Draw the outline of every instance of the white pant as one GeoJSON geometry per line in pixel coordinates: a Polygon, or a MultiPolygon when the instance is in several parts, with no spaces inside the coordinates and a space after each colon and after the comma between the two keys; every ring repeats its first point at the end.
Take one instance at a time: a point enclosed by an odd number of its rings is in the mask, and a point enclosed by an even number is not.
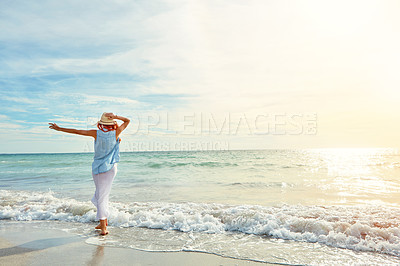
{"type": "Polygon", "coordinates": [[[91,201],[95,205],[97,209],[97,213],[96,218],[98,220],[102,220],[106,219],[109,215],[108,204],[109,196],[114,178],[117,173],[117,164],[114,164],[113,168],[107,172],[102,173],[98,174],[92,174],[96,189],[95,193],[91,201]]]}

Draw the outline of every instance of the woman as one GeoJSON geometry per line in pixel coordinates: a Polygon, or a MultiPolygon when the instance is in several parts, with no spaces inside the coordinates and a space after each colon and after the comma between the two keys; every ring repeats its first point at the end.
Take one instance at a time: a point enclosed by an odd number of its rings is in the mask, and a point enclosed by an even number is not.
{"type": "Polygon", "coordinates": [[[96,219],[100,221],[100,224],[94,228],[101,230],[101,235],[105,235],[108,234],[107,227],[108,223],[107,218],[109,215],[108,205],[109,195],[114,177],[116,176],[117,170],[117,164],[119,161],[119,145],[120,141],[119,136],[131,121],[127,118],[115,115],[112,113],[103,113],[100,120],[97,124],[98,130],[80,130],[60,127],[53,123],[49,123],[49,128],[55,130],[78,135],[90,136],[94,138],[94,160],[92,164],[92,174],[96,189],[95,194],[92,199],[92,203],[96,206],[97,210],[96,219]],[[119,126],[114,119],[123,121],[123,124],[119,126]]]}

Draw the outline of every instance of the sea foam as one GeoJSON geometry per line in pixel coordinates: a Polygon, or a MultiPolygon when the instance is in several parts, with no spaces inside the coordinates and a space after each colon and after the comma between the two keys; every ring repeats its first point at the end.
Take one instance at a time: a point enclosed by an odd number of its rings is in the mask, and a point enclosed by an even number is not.
{"type": "MultiPolygon", "coordinates": [[[[400,232],[399,225],[400,209],[378,206],[312,206],[294,205],[270,206],[247,205],[237,206],[217,204],[192,203],[137,202],[126,204],[113,201],[110,205],[110,213],[109,221],[110,225],[118,227],[141,227],[153,229],[174,230],[185,232],[196,232],[212,234],[237,233],[266,236],[271,238],[323,244],[329,246],[361,251],[375,252],[398,256],[400,255],[400,232]]],[[[58,198],[51,192],[35,192],[0,190],[0,219],[8,219],[20,221],[43,220],[55,220],[85,223],[94,222],[96,215],[94,206],[88,201],[82,202],[67,198],[58,198]]]]}

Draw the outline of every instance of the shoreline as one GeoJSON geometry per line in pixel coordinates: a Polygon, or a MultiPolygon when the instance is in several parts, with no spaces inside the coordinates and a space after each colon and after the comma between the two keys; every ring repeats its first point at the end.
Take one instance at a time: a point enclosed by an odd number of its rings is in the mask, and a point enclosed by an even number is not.
{"type": "MultiPolygon", "coordinates": [[[[400,257],[377,253],[357,251],[304,242],[275,240],[266,242],[261,246],[264,254],[263,261],[258,261],[250,256],[240,257],[230,257],[232,253],[227,255],[193,249],[189,250],[181,249],[174,249],[173,243],[165,245],[165,249],[140,249],[126,245],[126,239],[135,239],[135,241],[146,241],[150,234],[150,239],[157,239],[165,237],[165,230],[159,231],[154,229],[136,230],[130,230],[126,228],[113,227],[111,235],[101,236],[94,229],[95,223],[90,223],[78,228],[73,227],[81,223],[74,223],[54,221],[26,221],[0,220],[0,265],[34,266],[51,265],[174,265],[186,265],[194,266],[201,265],[325,265],[335,264],[378,265],[399,265],[400,257]],[[125,234],[125,240],[121,236],[121,232],[125,234]],[[120,245],[120,239],[124,244],[120,245]],[[118,238],[113,238],[114,234],[118,238]]],[[[220,245],[218,237],[213,240],[209,239],[208,245],[220,245]]],[[[250,251],[256,242],[246,242],[250,251]]]]}
{"type": "Polygon", "coordinates": [[[22,266],[50,265],[178,265],[200,265],[274,265],[272,264],[240,259],[235,259],[207,253],[190,251],[168,252],[144,251],[129,248],[113,247],[91,244],[84,242],[88,238],[68,233],[62,230],[45,228],[35,228],[32,224],[20,222],[6,222],[2,221],[0,224],[0,265],[18,265],[22,266]]]}

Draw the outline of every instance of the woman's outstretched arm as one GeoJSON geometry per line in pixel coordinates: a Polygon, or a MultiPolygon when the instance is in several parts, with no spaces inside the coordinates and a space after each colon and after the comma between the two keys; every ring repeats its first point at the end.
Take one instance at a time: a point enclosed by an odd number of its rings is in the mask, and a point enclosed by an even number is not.
{"type": "Polygon", "coordinates": [[[48,127],[51,129],[53,129],[57,131],[60,131],[68,133],[80,135],[89,136],[96,138],[97,134],[97,130],[79,130],[75,129],[67,128],[60,127],[54,123],[49,123],[50,126],[48,127]]]}

